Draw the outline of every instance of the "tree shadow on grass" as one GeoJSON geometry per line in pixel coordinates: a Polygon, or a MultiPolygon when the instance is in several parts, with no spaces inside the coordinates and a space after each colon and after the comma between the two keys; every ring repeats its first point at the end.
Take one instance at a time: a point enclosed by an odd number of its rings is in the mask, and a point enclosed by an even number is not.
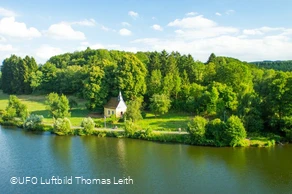
{"type": "Polygon", "coordinates": [[[90,111],[86,109],[79,108],[77,109],[73,109],[69,112],[71,112],[71,117],[87,117],[90,112],[90,111]]]}
{"type": "Polygon", "coordinates": [[[168,113],[160,115],[155,116],[155,115],[147,113],[146,116],[145,120],[146,119],[174,119],[189,118],[194,117],[190,114],[186,113],[168,113]]]}
{"type": "Polygon", "coordinates": [[[175,131],[179,129],[177,128],[182,128],[180,129],[185,130],[187,127],[188,119],[184,119],[186,120],[176,120],[170,121],[172,120],[160,122],[159,121],[151,122],[149,124],[150,127],[154,127],[154,126],[160,129],[161,130],[170,130],[175,131]]]}
{"type": "MultiPolygon", "coordinates": [[[[71,112],[71,117],[87,117],[87,115],[88,115],[90,111],[89,111],[86,109],[73,109],[69,112],[71,112]]],[[[40,115],[41,115],[45,118],[51,118],[50,114],[49,116],[49,111],[47,110],[35,110],[37,111],[32,111],[31,114],[40,115]]]]}
{"type": "Polygon", "coordinates": [[[49,114],[49,111],[47,110],[35,110],[37,111],[32,111],[31,114],[40,115],[41,115],[45,118],[51,118],[49,114]]]}

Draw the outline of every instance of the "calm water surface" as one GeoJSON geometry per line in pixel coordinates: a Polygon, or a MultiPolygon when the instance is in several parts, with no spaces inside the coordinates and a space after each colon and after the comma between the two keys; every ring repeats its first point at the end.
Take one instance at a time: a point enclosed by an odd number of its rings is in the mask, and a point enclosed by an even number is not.
{"type": "Polygon", "coordinates": [[[47,134],[37,134],[26,132],[20,129],[0,128],[0,193],[292,193],[292,146],[288,145],[269,148],[220,148],[200,147],[176,144],[166,144],[137,140],[128,139],[88,137],[64,137],[47,134]],[[66,177],[73,177],[72,185],[44,185],[40,184],[40,179],[49,179],[53,176],[66,177]],[[110,179],[112,183],[108,185],[94,184],[96,185],[77,184],[77,177],[82,177],[86,179],[110,179]],[[38,183],[34,185],[30,183],[21,185],[12,185],[10,181],[11,177],[36,177],[38,183]],[[125,185],[113,185],[113,177],[117,179],[129,176],[133,180],[133,184],[125,185]]]}

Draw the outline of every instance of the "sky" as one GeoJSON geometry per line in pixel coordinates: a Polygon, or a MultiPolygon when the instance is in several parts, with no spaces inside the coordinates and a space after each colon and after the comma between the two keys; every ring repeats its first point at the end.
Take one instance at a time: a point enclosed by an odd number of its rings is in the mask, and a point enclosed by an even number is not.
{"type": "Polygon", "coordinates": [[[44,0],[40,1],[30,0],[16,0],[6,1],[0,0],[0,62],[13,54],[23,57],[27,55],[35,58],[37,62],[43,64],[52,56],[68,52],[81,51],[88,47],[95,49],[123,50],[132,52],[143,51],[160,51],[164,50],[168,52],[177,51],[183,54],[191,54],[195,60],[206,61],[211,53],[220,56],[227,56],[237,58],[243,61],[280,60],[292,60],[292,54],[292,1],[288,0],[210,0],[206,1],[200,0],[151,0],[85,0],[81,1],[73,0],[44,0]]]}

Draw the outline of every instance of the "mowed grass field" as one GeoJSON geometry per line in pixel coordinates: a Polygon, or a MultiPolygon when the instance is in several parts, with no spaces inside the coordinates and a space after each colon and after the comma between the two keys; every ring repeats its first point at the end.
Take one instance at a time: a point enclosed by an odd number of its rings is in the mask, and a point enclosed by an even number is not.
{"type": "Polygon", "coordinates": [[[179,127],[180,129],[181,127],[181,131],[186,131],[187,125],[187,124],[194,116],[184,113],[171,113],[171,112],[164,115],[159,116],[155,117],[155,115],[151,113],[147,113],[145,118],[137,122],[137,125],[141,127],[142,128],[151,128],[152,130],[165,131],[177,131],[179,127]]]}
{"type": "MultiPolygon", "coordinates": [[[[154,114],[147,113],[145,118],[137,122],[136,124],[143,129],[150,128],[153,130],[170,131],[177,131],[180,127],[182,131],[186,131],[187,123],[194,117],[190,115],[185,113],[167,113],[167,114],[155,117],[154,114]]],[[[53,120],[49,113],[46,109],[46,105],[45,103],[46,99],[46,95],[16,95],[23,103],[27,105],[28,109],[31,114],[36,114],[44,116],[44,122],[47,124],[53,124],[53,120]]],[[[69,118],[73,126],[80,126],[82,119],[89,116],[93,118],[96,121],[100,123],[104,123],[103,115],[94,113],[87,110],[85,105],[86,101],[72,96],[68,97],[75,99],[78,103],[77,107],[72,108],[71,112],[71,116],[69,118]]],[[[0,110],[5,110],[8,104],[9,95],[5,94],[0,90],[0,110]]],[[[123,127],[123,123],[119,123],[116,125],[120,128],[123,127]]],[[[114,127],[106,121],[107,127],[114,127]]]]}
{"type": "MultiPolygon", "coordinates": [[[[46,104],[45,103],[46,99],[46,95],[17,95],[18,98],[27,106],[30,113],[33,114],[43,115],[44,117],[44,122],[48,124],[53,124],[53,120],[51,116],[50,117],[49,112],[46,108],[46,104]]],[[[71,111],[71,115],[70,120],[73,126],[80,126],[80,124],[83,118],[88,116],[89,112],[86,108],[85,106],[85,102],[84,100],[76,99],[75,97],[71,97],[69,98],[73,98],[78,101],[78,106],[73,108],[71,111]]],[[[5,110],[8,104],[9,95],[5,94],[1,91],[0,92],[0,110],[5,110]]]]}

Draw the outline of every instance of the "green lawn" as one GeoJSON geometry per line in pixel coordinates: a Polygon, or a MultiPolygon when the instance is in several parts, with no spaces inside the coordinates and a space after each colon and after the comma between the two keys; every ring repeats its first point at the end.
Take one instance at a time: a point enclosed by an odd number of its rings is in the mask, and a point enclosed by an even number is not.
{"type": "MultiPolygon", "coordinates": [[[[177,131],[180,127],[184,132],[191,117],[191,116],[185,113],[170,113],[156,117],[152,113],[147,113],[145,119],[141,120],[135,123],[143,129],[150,128],[154,130],[173,131],[177,131]]],[[[46,95],[16,95],[23,103],[27,105],[29,112],[34,114],[43,115],[45,119],[44,120],[45,123],[52,124],[54,120],[49,116],[49,112],[46,109],[45,101],[46,95]]],[[[103,115],[94,114],[86,109],[85,105],[86,101],[85,100],[77,99],[76,97],[70,96],[70,98],[74,98],[78,103],[78,106],[71,110],[71,117],[69,118],[73,126],[79,126],[83,118],[90,116],[96,121],[100,122],[104,127],[104,122],[103,115]]],[[[9,95],[4,94],[0,90],[0,110],[4,110],[7,107],[9,95]]],[[[107,127],[112,127],[117,125],[119,129],[123,127],[123,123],[120,123],[112,125],[107,121],[107,127]]]]}
{"type": "MultiPolygon", "coordinates": [[[[46,108],[45,101],[47,96],[43,95],[17,95],[18,98],[25,104],[26,104],[30,113],[33,114],[43,115],[44,117],[44,122],[49,124],[53,124],[53,119],[50,117],[49,112],[46,108]]],[[[85,105],[85,101],[83,100],[77,99],[74,97],[69,97],[71,98],[75,98],[79,105],[71,110],[71,115],[70,120],[73,126],[79,126],[83,118],[88,116],[89,112],[86,108],[85,105]]],[[[3,94],[2,90],[1,92],[0,90],[0,110],[4,110],[7,107],[9,95],[3,94]]]]}
{"type": "Polygon", "coordinates": [[[137,122],[137,125],[143,127],[141,128],[146,128],[148,127],[154,130],[169,131],[177,131],[179,127],[183,131],[185,131],[188,123],[192,117],[188,114],[184,113],[167,113],[167,114],[156,117],[155,118],[154,114],[148,113],[146,114],[146,118],[137,122]]]}

